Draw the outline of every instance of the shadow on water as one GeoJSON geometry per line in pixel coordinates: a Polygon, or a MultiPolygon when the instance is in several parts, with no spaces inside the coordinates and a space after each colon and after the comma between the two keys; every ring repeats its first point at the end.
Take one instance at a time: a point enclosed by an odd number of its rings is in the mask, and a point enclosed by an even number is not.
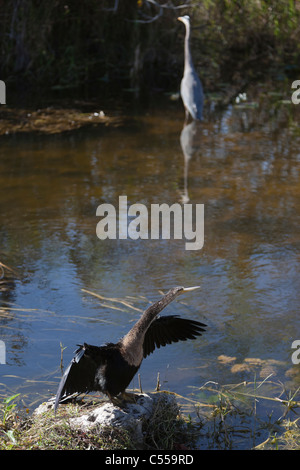
{"type": "Polygon", "coordinates": [[[32,407],[55,393],[60,377],[61,346],[64,365],[69,361],[76,344],[84,341],[95,344],[116,340],[125,333],[149,302],[157,299],[162,291],[176,285],[201,285],[201,291],[169,306],[168,312],[185,315],[208,324],[207,333],[198,340],[173,345],[157,351],[144,362],[140,371],[143,390],[153,390],[159,371],[162,387],[185,396],[210,379],[222,384],[272,375],[292,386],[299,386],[299,367],[291,362],[291,343],[299,337],[299,199],[300,193],[299,136],[296,110],[286,104],[262,106],[232,106],[219,113],[214,113],[200,124],[192,123],[183,128],[183,113],[180,106],[171,105],[168,113],[151,107],[146,113],[134,114],[119,127],[85,128],[63,134],[47,135],[14,135],[2,137],[0,151],[1,261],[17,270],[18,276],[9,273],[9,285],[1,283],[0,337],[6,344],[6,364],[1,366],[1,389],[4,395],[19,390],[27,407],[32,407]],[[205,246],[199,251],[186,250],[184,240],[99,240],[96,235],[98,204],[109,203],[117,207],[119,195],[127,195],[128,205],[140,202],[148,207],[155,203],[205,204],[205,246]],[[83,289],[111,298],[126,299],[132,304],[130,308],[95,298],[83,289]]]}

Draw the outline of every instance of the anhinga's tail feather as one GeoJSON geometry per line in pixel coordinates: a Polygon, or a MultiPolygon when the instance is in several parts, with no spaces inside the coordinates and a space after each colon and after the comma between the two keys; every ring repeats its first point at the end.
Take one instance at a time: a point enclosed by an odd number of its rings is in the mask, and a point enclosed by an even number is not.
{"type": "Polygon", "coordinates": [[[79,346],[75,353],[75,355],[63,375],[58,388],[55,401],[54,410],[56,410],[62,397],[76,393],[86,393],[92,390],[96,371],[96,364],[91,358],[88,353],[90,346],[86,344],[79,346]]]}

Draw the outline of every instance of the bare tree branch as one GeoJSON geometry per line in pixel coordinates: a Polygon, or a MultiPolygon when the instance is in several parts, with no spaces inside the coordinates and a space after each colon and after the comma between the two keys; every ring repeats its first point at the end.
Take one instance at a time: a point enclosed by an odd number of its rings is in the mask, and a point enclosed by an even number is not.
{"type": "Polygon", "coordinates": [[[104,11],[112,11],[113,13],[117,13],[116,12],[118,9],[119,4],[119,0],[115,0],[115,3],[113,8],[103,8],[104,11]]]}
{"type": "MultiPolygon", "coordinates": [[[[132,20],[128,19],[126,20],[130,22],[145,23],[151,23],[155,21],[160,18],[163,14],[163,9],[173,10],[177,10],[185,8],[190,7],[190,0],[187,0],[187,3],[177,6],[174,5],[171,0],[169,0],[165,3],[161,4],[155,0],[144,0],[144,4],[145,8],[150,9],[152,5],[158,9],[158,13],[153,16],[147,14],[139,9],[139,15],[144,19],[138,19],[132,20]]],[[[119,0],[115,0],[114,7],[110,8],[103,8],[104,11],[110,11],[114,13],[118,10],[119,0]]]]}
{"type": "Polygon", "coordinates": [[[178,10],[184,8],[189,7],[190,0],[188,0],[188,3],[181,5],[177,6],[173,5],[172,1],[170,0],[169,0],[165,3],[161,4],[159,3],[155,0],[146,0],[146,4],[149,9],[150,5],[153,5],[160,10],[158,12],[155,16],[150,16],[140,11],[140,15],[145,16],[143,17],[147,19],[141,19],[135,20],[135,22],[142,23],[151,23],[155,21],[160,17],[163,15],[163,9],[174,10],[178,10]]]}
{"type": "MultiPolygon", "coordinates": [[[[150,3],[155,5],[155,6],[167,9],[171,9],[175,10],[185,8],[190,6],[189,4],[185,4],[177,6],[173,5],[174,4],[170,1],[169,1],[166,3],[161,5],[155,0],[146,0],[147,3],[150,3]]],[[[190,3],[190,0],[187,1],[190,3]]]]}

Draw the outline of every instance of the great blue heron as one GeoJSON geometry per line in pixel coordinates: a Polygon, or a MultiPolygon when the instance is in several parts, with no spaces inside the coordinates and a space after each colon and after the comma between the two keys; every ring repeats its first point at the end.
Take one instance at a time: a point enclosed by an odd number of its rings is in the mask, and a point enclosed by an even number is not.
{"type": "Polygon", "coordinates": [[[189,113],[194,120],[202,120],[203,103],[204,101],[203,88],[201,82],[197,74],[193,64],[190,47],[190,17],[187,15],[177,18],[185,25],[186,31],[184,46],[184,73],[182,78],[180,91],[186,114],[186,123],[189,115],[189,113]]]}
{"type": "Polygon", "coordinates": [[[56,410],[62,398],[67,397],[75,393],[86,393],[94,391],[99,391],[107,395],[111,399],[121,393],[125,396],[125,390],[138,370],[144,358],[161,346],[182,340],[193,339],[205,330],[206,325],[197,321],[182,318],[175,315],[158,317],[159,313],[180,294],[199,288],[197,287],[186,288],[182,287],[174,287],[164,297],[150,306],[127,334],[115,344],[109,343],[99,347],[90,345],[85,343],[78,348],[73,359],[67,368],[60,382],[56,396],[55,405],[56,410]]]}

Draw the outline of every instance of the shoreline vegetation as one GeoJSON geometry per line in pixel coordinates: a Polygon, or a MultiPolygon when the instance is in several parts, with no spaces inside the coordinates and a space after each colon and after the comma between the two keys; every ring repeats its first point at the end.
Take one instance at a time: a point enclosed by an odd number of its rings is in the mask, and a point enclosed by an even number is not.
{"type": "Polygon", "coordinates": [[[184,29],[176,18],[188,13],[192,20],[192,53],[195,66],[203,82],[205,92],[214,92],[229,85],[240,94],[251,83],[264,80],[268,77],[292,78],[300,74],[300,45],[298,40],[300,19],[300,1],[253,0],[240,2],[221,0],[205,0],[200,2],[195,0],[163,2],[125,0],[121,2],[91,0],[67,3],[61,0],[50,0],[46,4],[32,0],[6,2],[0,0],[1,11],[0,22],[0,77],[10,89],[14,86],[22,95],[32,90],[35,97],[40,88],[57,93],[80,88],[90,94],[101,92],[102,85],[114,90],[126,89],[138,94],[145,92],[171,92],[178,91],[183,69],[183,49],[184,29]]]}
{"type": "MultiPolygon", "coordinates": [[[[97,101],[83,101],[70,107],[70,100],[61,100],[58,104],[56,99],[52,104],[37,108],[19,106],[15,107],[6,105],[0,108],[0,137],[22,134],[43,135],[54,135],[63,133],[74,132],[82,128],[92,128],[107,127],[111,128],[124,126],[137,120],[141,122],[143,117],[139,115],[135,116],[127,113],[126,109],[116,111],[113,104],[103,104],[105,111],[100,110],[97,101]]],[[[249,85],[246,92],[235,96],[235,92],[230,96],[233,100],[231,107],[236,110],[251,112],[259,125],[262,115],[267,115],[272,119],[278,119],[278,122],[285,123],[290,128],[291,132],[298,135],[299,131],[297,121],[300,107],[292,103],[293,90],[291,86],[293,82],[288,80],[266,80],[257,86],[249,85]]],[[[227,87],[227,94],[210,93],[206,95],[207,120],[209,120],[213,114],[210,109],[223,112],[228,108],[227,100],[230,92],[227,87]]],[[[173,111],[174,101],[179,99],[179,95],[174,98],[165,95],[164,104],[173,111]]],[[[182,116],[184,112],[183,107],[180,103],[182,116]]]]}
{"type": "MultiPolygon", "coordinates": [[[[60,0],[51,0],[45,4],[30,0],[5,2],[0,0],[1,13],[0,20],[0,78],[6,85],[7,104],[0,107],[0,136],[19,133],[54,134],[76,130],[84,126],[119,126],[126,123],[128,108],[136,107],[129,101],[149,102],[149,97],[154,101],[163,95],[171,101],[180,99],[179,89],[182,76],[184,55],[183,44],[185,32],[177,17],[188,13],[192,20],[191,46],[194,65],[202,80],[205,92],[206,110],[235,105],[237,97],[249,90],[250,100],[244,106],[260,106],[260,93],[269,101],[275,101],[270,93],[277,93],[282,100],[291,101],[291,83],[300,77],[300,44],[298,40],[300,19],[300,0],[235,2],[224,0],[205,0],[201,2],[195,0],[162,2],[125,0],[121,2],[90,0],[69,4],[60,0]]],[[[276,109],[279,103],[272,103],[276,109]]]]}
{"type": "Polygon", "coordinates": [[[232,450],[238,449],[267,450],[300,450],[300,431],[298,410],[300,405],[300,387],[291,395],[280,382],[272,381],[271,376],[263,380],[222,386],[214,382],[208,382],[198,389],[194,389],[192,396],[187,398],[165,391],[150,392],[160,395],[149,419],[142,420],[143,442],[135,442],[133,435],[123,426],[96,426],[89,429],[75,428],[70,425],[71,421],[99,409],[99,401],[89,397],[85,402],[62,405],[54,415],[53,402],[44,403],[29,416],[16,406],[19,394],[4,399],[0,405],[0,450],[85,450],[89,449],[108,450],[195,450],[207,449],[232,450]],[[272,403],[272,411],[264,421],[257,415],[256,408],[266,401],[272,403]],[[165,400],[164,396],[172,395],[175,401],[165,400]]]}

